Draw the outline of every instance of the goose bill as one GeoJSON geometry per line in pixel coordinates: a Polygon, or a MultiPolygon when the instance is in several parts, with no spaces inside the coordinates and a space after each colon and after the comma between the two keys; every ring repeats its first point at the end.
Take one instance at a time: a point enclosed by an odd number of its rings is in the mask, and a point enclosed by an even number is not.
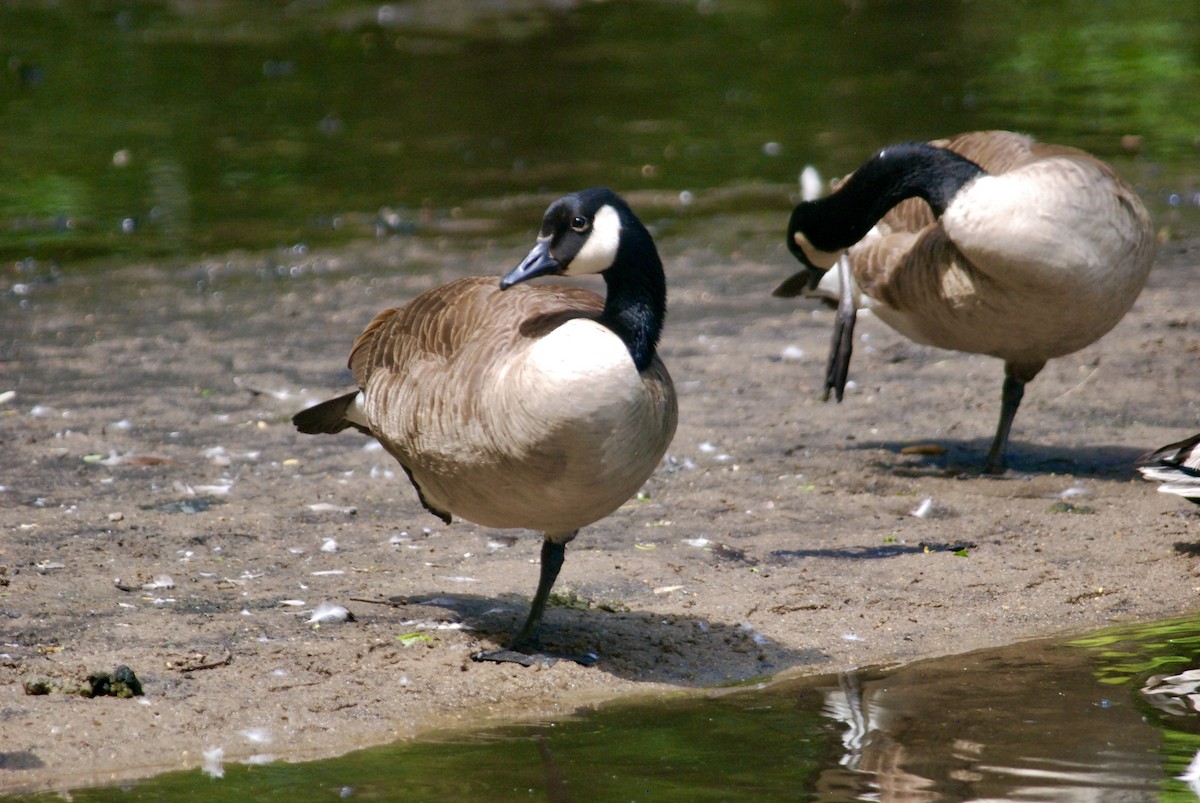
{"type": "Polygon", "coordinates": [[[499,285],[502,290],[517,284],[539,276],[556,274],[562,271],[562,264],[550,254],[550,239],[539,241],[519,264],[503,277],[499,285]]]}

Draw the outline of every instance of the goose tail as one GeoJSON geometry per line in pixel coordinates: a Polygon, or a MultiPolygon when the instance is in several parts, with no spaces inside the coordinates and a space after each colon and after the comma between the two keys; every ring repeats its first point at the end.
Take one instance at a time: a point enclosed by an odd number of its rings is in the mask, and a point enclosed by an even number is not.
{"type": "Polygon", "coordinates": [[[361,394],[357,392],[352,392],[345,395],[317,404],[302,411],[293,416],[292,422],[300,432],[307,434],[334,434],[351,427],[370,435],[366,421],[362,417],[357,403],[361,394]]]}

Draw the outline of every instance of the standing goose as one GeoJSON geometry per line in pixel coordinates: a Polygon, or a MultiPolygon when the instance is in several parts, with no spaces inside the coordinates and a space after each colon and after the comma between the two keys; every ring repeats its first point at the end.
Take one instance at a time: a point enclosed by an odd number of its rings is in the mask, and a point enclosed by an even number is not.
{"type": "Polygon", "coordinates": [[[925,143],[906,143],[884,148],[843,181],[831,196],[801,203],[792,211],[787,234],[787,247],[806,268],[777,287],[774,295],[790,297],[804,293],[841,299],[826,376],[826,399],[831,388],[841,401],[850,360],[855,307],[866,306],[891,327],[920,344],[998,357],[1006,362],[1000,418],[983,471],[1003,474],[1008,435],[1027,383],[1037,375],[1048,359],[1069,354],[1091,344],[1111,329],[1131,307],[1145,283],[1154,256],[1155,242],[1148,215],[1134,191],[1109,166],[1078,149],[1034,142],[1030,137],[1005,131],[983,131],[925,143]]]}
{"type": "Polygon", "coordinates": [[[1200,504],[1200,433],[1185,440],[1170,444],[1144,456],[1138,460],[1138,469],[1145,479],[1164,483],[1158,487],[1159,492],[1178,495],[1195,504],[1200,504]]]}
{"type": "Polygon", "coordinates": [[[299,412],[292,421],[304,433],[336,433],[350,426],[376,438],[403,467],[425,508],[449,523],[453,514],[487,527],[534,529],[544,533],[539,582],[527,619],[508,649],[479,653],[475,659],[534,664],[535,630],[564,559],[566,545],[580,529],[613,512],[637,491],[660,462],[676,429],[677,405],[672,380],[655,351],[667,309],[664,271],[650,234],[618,194],[606,189],[589,189],[560,198],[546,210],[535,246],[503,279],[465,278],[425,292],[403,307],[378,313],[355,342],[348,362],[359,390],[299,412]],[[575,276],[600,272],[607,285],[606,299],[583,289],[520,284],[542,275],[575,276]]]}

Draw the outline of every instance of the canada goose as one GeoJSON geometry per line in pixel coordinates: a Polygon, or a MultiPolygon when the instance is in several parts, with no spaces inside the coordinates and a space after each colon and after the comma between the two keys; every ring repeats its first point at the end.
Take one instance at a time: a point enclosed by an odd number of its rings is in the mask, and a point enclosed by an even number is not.
{"type": "Polygon", "coordinates": [[[475,659],[532,664],[536,628],[571,541],[580,529],[613,512],[639,489],[663,457],[676,429],[677,405],[672,380],[655,351],[667,309],[665,275],[651,235],[618,194],[606,189],[588,189],[556,200],[545,213],[535,247],[502,279],[468,277],[425,292],[403,307],[378,313],[355,342],[348,362],[359,390],[302,411],[292,421],[302,433],[334,433],[351,426],[376,438],[403,467],[425,508],[449,523],[453,514],[487,527],[535,529],[544,533],[539,582],[527,619],[508,649],[479,653],[475,659]],[[574,276],[600,272],[608,286],[606,298],[578,288],[523,285],[527,280],[544,275],[574,276]]]}
{"type": "Polygon", "coordinates": [[[841,299],[826,377],[826,399],[831,389],[841,401],[850,359],[855,308],[864,305],[899,333],[926,345],[998,357],[1006,362],[1000,418],[983,471],[1002,474],[1010,428],[1027,384],[1038,374],[1048,359],[1072,353],[1099,339],[1123,317],[1140,293],[1154,259],[1155,241],[1147,213],[1134,191],[1109,166],[1078,149],[1034,142],[1030,137],[1005,131],[983,131],[925,143],[905,143],[881,149],[825,198],[800,203],[791,213],[786,246],[806,268],[776,288],[775,296],[820,295],[841,299]]]}
{"type": "Polygon", "coordinates": [[[1200,504],[1200,433],[1185,440],[1170,444],[1144,456],[1138,460],[1138,469],[1145,479],[1164,483],[1157,488],[1159,492],[1178,495],[1195,504],[1200,504]]]}

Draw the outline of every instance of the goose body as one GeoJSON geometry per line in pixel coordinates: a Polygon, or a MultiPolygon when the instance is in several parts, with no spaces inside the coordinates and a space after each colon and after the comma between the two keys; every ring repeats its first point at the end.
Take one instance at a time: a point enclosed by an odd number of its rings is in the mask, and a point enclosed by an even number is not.
{"type": "MultiPolygon", "coordinates": [[[[802,293],[846,298],[856,307],[867,307],[893,329],[922,344],[996,357],[1006,362],[1000,422],[984,470],[1002,472],[1008,433],[1025,387],[1051,358],[1064,356],[1093,343],[1118,323],[1139,295],[1153,262],[1155,242],[1149,218],[1137,194],[1106,164],[1075,148],[1038,143],[1025,135],[988,130],[925,143],[909,143],[885,148],[842,182],[831,196],[797,205],[789,222],[788,247],[806,267],[775,290],[777,295],[790,296],[802,293]],[[844,256],[847,270],[829,271],[844,256]],[[849,286],[842,286],[840,274],[849,273],[849,286]]],[[[851,346],[852,317],[840,315],[827,385],[841,397],[851,346]]]]}
{"type": "Polygon", "coordinates": [[[1200,504],[1200,433],[1187,439],[1163,447],[1138,459],[1138,469],[1145,479],[1161,483],[1158,492],[1178,495],[1195,504],[1200,504]]]}
{"type": "Polygon", "coordinates": [[[354,343],[349,363],[359,390],[297,413],[293,421],[303,433],[336,432],[351,426],[376,438],[405,469],[425,508],[449,522],[454,515],[488,527],[534,529],[544,533],[542,576],[528,620],[511,649],[481,656],[487,659],[523,661],[568,543],[579,529],[613,512],[638,490],[659,463],[674,433],[678,411],[672,381],[655,348],[665,313],[665,278],[650,236],[621,198],[606,190],[588,190],[560,199],[547,210],[537,245],[501,282],[483,277],[465,278],[428,291],[403,307],[378,313],[354,343]],[[607,298],[576,288],[522,284],[537,275],[602,272],[608,286],[607,298]]]}

